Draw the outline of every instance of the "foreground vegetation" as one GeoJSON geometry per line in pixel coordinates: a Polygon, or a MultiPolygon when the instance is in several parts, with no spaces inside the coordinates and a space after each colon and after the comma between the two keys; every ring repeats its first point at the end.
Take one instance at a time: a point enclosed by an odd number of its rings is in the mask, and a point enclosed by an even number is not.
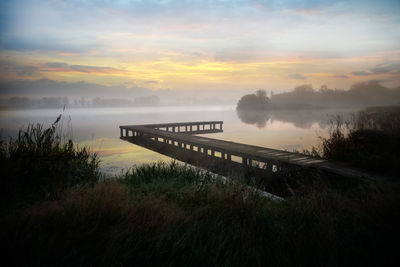
{"type": "Polygon", "coordinates": [[[399,164],[400,160],[400,106],[389,106],[387,107],[378,107],[368,108],[354,114],[350,121],[344,121],[339,118],[332,122],[332,128],[329,137],[322,139],[322,144],[320,149],[320,154],[324,157],[330,159],[344,162],[357,167],[365,169],[395,176],[400,172],[400,168],[399,164]]]}
{"type": "Polygon", "coordinates": [[[1,167],[4,174],[1,179],[1,189],[2,193],[0,242],[5,261],[11,262],[15,265],[66,265],[70,266],[97,265],[101,266],[120,265],[193,265],[210,266],[219,265],[234,266],[253,265],[294,266],[387,265],[396,259],[397,246],[392,246],[398,239],[400,189],[398,185],[385,182],[346,180],[335,181],[316,176],[308,182],[303,192],[284,201],[273,201],[264,197],[241,181],[227,181],[196,169],[174,163],[160,163],[135,167],[120,177],[105,179],[98,170],[98,158],[83,148],[76,148],[71,141],[62,142],[56,131],[56,123],[47,129],[40,126],[29,126],[26,131],[21,131],[17,139],[1,143],[1,167]]]}

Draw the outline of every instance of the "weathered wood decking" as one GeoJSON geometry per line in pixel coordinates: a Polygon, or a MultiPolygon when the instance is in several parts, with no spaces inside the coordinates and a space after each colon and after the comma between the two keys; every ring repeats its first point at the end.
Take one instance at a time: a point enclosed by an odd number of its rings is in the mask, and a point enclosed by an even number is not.
{"type": "Polygon", "coordinates": [[[222,132],[222,121],[204,121],[202,122],[168,123],[164,124],[132,125],[120,126],[120,138],[130,142],[150,149],[193,165],[199,166],[224,175],[245,171],[251,171],[255,173],[268,173],[272,174],[289,169],[293,170],[298,169],[311,169],[325,172],[336,175],[350,177],[365,177],[369,174],[339,165],[323,159],[318,159],[301,154],[233,142],[220,140],[193,135],[196,134],[201,134],[222,132]]]}

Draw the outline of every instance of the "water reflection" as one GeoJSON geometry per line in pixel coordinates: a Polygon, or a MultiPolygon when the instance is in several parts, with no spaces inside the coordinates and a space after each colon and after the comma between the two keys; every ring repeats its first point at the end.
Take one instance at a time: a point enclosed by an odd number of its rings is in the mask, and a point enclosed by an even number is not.
{"type": "Polygon", "coordinates": [[[270,118],[269,111],[263,110],[253,110],[255,111],[249,110],[245,110],[237,109],[237,114],[241,121],[247,124],[255,124],[257,128],[261,128],[260,129],[265,127],[267,122],[270,118]]]}
{"type": "Polygon", "coordinates": [[[271,124],[275,121],[294,123],[293,124],[295,127],[303,129],[310,129],[315,124],[317,124],[319,128],[324,129],[328,126],[331,120],[339,115],[345,119],[349,116],[350,110],[335,110],[331,109],[327,110],[321,109],[311,109],[309,110],[253,110],[255,111],[247,110],[237,110],[237,115],[242,122],[248,124],[253,124],[260,129],[266,127],[269,120],[271,124]]]}

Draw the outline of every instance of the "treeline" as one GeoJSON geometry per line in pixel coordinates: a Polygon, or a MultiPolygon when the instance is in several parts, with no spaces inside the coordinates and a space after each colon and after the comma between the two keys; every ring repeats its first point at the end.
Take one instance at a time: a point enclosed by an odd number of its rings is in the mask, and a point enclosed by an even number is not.
{"type": "Polygon", "coordinates": [[[153,96],[139,97],[132,100],[126,99],[122,99],[116,98],[106,99],[98,97],[91,99],[87,99],[83,97],[79,99],[74,99],[70,100],[67,96],[61,97],[50,97],[34,98],[14,96],[8,99],[3,105],[5,108],[14,109],[20,109],[43,108],[55,108],[72,107],[76,108],[87,107],[119,107],[142,106],[157,105],[160,101],[159,97],[152,95],[153,96]]]}
{"type": "Polygon", "coordinates": [[[296,87],[293,91],[279,94],[271,94],[271,100],[272,108],[319,108],[335,108],[340,107],[344,108],[389,105],[400,105],[400,87],[392,89],[382,86],[378,81],[372,81],[353,85],[349,90],[331,89],[324,85],[319,90],[315,90],[311,85],[304,85],[296,87]]]}
{"type": "Polygon", "coordinates": [[[70,106],[70,100],[66,97],[49,97],[37,98],[19,97],[15,96],[10,98],[9,98],[6,104],[4,105],[8,108],[15,108],[19,109],[30,108],[59,108],[65,106],[67,107],[70,106]]]}

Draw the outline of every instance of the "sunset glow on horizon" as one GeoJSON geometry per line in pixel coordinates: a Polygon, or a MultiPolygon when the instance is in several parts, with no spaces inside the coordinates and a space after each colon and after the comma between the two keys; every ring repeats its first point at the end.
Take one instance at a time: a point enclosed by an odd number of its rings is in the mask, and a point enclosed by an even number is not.
{"type": "Polygon", "coordinates": [[[175,1],[83,1],[17,0],[13,1],[2,1],[0,5],[0,79],[6,81],[47,79],[70,82],[82,81],[107,85],[139,86],[152,89],[195,90],[237,90],[266,87],[278,92],[291,89],[300,84],[311,84],[317,88],[325,83],[331,88],[347,88],[356,83],[377,80],[390,87],[400,87],[400,1],[175,1]]]}

